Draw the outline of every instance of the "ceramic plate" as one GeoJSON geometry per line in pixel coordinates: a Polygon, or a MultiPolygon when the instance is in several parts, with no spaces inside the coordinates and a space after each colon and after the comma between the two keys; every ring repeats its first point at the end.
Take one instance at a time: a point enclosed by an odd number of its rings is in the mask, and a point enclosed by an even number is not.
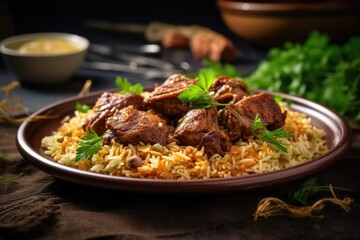
{"type": "Polygon", "coordinates": [[[250,176],[210,179],[188,180],[165,180],[143,179],[113,176],[84,171],[65,166],[52,161],[49,157],[45,155],[41,146],[41,141],[44,136],[48,136],[59,127],[63,118],[68,115],[73,115],[75,104],[77,102],[84,104],[93,105],[102,92],[95,92],[82,97],[74,97],[56,103],[46,107],[34,113],[32,116],[43,115],[57,115],[58,117],[54,119],[41,120],[35,121],[26,121],[20,127],[17,134],[17,147],[22,156],[40,169],[58,178],[77,183],[91,186],[111,189],[141,192],[174,193],[214,193],[252,189],[257,188],[285,183],[313,174],[336,162],[349,148],[351,144],[351,129],[347,121],[336,113],[325,107],[305,99],[284,94],[276,93],[271,94],[280,96],[285,100],[290,100],[292,110],[304,113],[312,118],[312,124],[325,130],[327,134],[326,139],[329,147],[329,151],[321,157],[297,166],[264,174],[255,174],[250,176]]]}

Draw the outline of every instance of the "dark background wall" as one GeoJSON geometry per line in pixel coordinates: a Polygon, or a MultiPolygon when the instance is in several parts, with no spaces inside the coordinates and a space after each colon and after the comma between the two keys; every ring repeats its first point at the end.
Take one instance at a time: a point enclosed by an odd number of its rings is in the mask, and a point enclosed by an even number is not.
{"type": "MultiPolygon", "coordinates": [[[[144,36],[124,34],[120,33],[101,32],[85,27],[84,21],[88,20],[99,20],[115,22],[124,22],[148,24],[152,21],[160,21],[178,25],[201,25],[223,34],[239,46],[239,50],[243,55],[247,55],[250,50],[255,49],[252,44],[232,33],[225,25],[217,8],[216,0],[115,0],[46,0],[0,0],[0,5],[6,6],[7,12],[10,16],[12,20],[14,28],[13,34],[18,34],[38,32],[65,32],[78,34],[88,38],[91,42],[98,43],[116,43],[120,39],[124,42],[145,42],[144,36]]],[[[259,53],[263,56],[263,50],[259,53]]],[[[246,57],[253,59],[258,57],[246,57]]]]}
{"type": "Polygon", "coordinates": [[[185,0],[177,1],[171,0],[165,1],[161,0],[127,0],[123,1],[117,0],[84,1],[68,0],[55,1],[25,0],[7,0],[9,11],[13,19],[16,32],[23,32],[41,30],[60,30],[78,27],[87,19],[95,19],[124,22],[148,23],[150,21],[162,21],[177,24],[199,24],[217,29],[224,28],[216,6],[216,0],[185,0]]]}

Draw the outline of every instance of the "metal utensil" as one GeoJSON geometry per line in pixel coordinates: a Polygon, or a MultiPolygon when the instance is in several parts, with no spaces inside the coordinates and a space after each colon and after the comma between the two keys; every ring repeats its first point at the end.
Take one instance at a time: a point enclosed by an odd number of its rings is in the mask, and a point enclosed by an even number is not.
{"type": "Polygon", "coordinates": [[[157,68],[145,67],[131,66],[126,64],[110,62],[102,61],[85,61],[82,65],[81,67],[85,69],[98,70],[106,71],[123,72],[140,75],[147,79],[165,79],[169,77],[171,75],[176,73],[178,72],[171,71],[167,71],[156,69],[157,68]]]}
{"type": "Polygon", "coordinates": [[[88,52],[86,59],[82,66],[83,69],[99,70],[106,71],[122,72],[129,73],[137,75],[141,75],[143,77],[147,79],[166,79],[171,75],[180,72],[176,69],[169,70],[156,68],[152,67],[141,66],[136,64],[132,64],[128,62],[122,62],[115,60],[111,60],[103,55],[97,54],[91,53],[93,52],[88,52]]]}
{"type": "MultiPolygon", "coordinates": [[[[107,57],[107,59],[112,60],[118,60],[123,62],[127,62],[130,65],[136,65],[149,67],[153,67],[158,69],[162,69],[168,71],[175,71],[182,72],[191,70],[190,64],[183,62],[179,64],[172,63],[168,61],[163,60],[152,57],[143,56],[136,54],[127,53],[120,51],[114,47],[108,45],[102,44],[91,44],[89,48],[89,53],[95,53],[102,56],[104,61],[107,57]]],[[[148,49],[152,47],[151,45],[147,45],[148,49]]]]}
{"type": "Polygon", "coordinates": [[[89,49],[92,51],[98,52],[104,54],[109,54],[114,51],[119,52],[134,54],[145,56],[161,56],[162,52],[162,49],[160,45],[156,44],[122,44],[113,45],[101,44],[96,44],[92,43],[89,49]]]}
{"type": "Polygon", "coordinates": [[[121,32],[137,34],[144,34],[149,25],[144,24],[130,23],[116,23],[104,21],[96,20],[86,20],[85,22],[85,26],[95,29],[106,31],[121,32]]]}

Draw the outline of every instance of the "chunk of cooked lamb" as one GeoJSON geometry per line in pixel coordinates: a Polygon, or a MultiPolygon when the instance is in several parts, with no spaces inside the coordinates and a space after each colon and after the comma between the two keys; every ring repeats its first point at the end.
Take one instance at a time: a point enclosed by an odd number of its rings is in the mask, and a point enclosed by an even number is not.
{"type": "Polygon", "coordinates": [[[180,93],[188,88],[188,87],[196,82],[196,79],[190,79],[184,75],[178,74],[174,74],[167,79],[164,83],[156,87],[144,100],[145,106],[150,109],[154,109],[155,111],[159,112],[164,115],[173,116],[180,116],[186,113],[189,109],[188,105],[182,102],[177,98],[180,93]]]}
{"type": "Polygon", "coordinates": [[[190,110],[181,120],[180,118],[179,124],[175,130],[174,134],[174,138],[178,140],[181,145],[189,145],[197,147],[199,149],[203,147],[208,156],[211,156],[216,153],[223,155],[230,149],[231,145],[230,139],[228,137],[220,128],[217,117],[217,112],[216,108],[211,108],[209,109],[196,109],[190,110]]]}
{"type": "Polygon", "coordinates": [[[138,109],[144,109],[143,98],[142,96],[135,94],[121,94],[108,92],[104,92],[98,99],[95,104],[93,111],[84,124],[84,128],[86,131],[90,131],[91,127],[98,135],[102,135],[106,130],[106,125],[105,127],[106,120],[114,114],[116,110],[132,105],[138,109]]]}
{"type": "Polygon", "coordinates": [[[228,152],[230,149],[232,145],[230,140],[228,136],[222,131],[220,130],[216,130],[218,131],[208,131],[210,132],[204,134],[200,140],[199,144],[198,142],[198,147],[200,150],[203,146],[205,152],[209,157],[215,154],[220,154],[218,155],[224,156],[226,152],[228,152]]]}
{"type": "Polygon", "coordinates": [[[215,79],[210,89],[209,90],[214,92],[214,100],[220,103],[235,103],[242,99],[243,97],[248,96],[247,90],[247,86],[245,83],[240,80],[231,77],[225,76],[220,76],[215,79]]]}
{"type": "Polygon", "coordinates": [[[106,126],[111,132],[110,136],[114,137],[115,141],[126,144],[137,144],[140,142],[152,144],[159,143],[162,145],[166,145],[169,140],[169,135],[168,128],[166,124],[166,121],[157,115],[149,111],[143,111],[135,109],[132,105],[121,109],[111,117],[107,119],[106,126]]]}
{"type": "Polygon", "coordinates": [[[221,118],[225,126],[228,130],[229,135],[232,140],[236,139],[240,137],[245,137],[252,134],[252,125],[255,118],[257,114],[258,114],[262,121],[262,123],[266,128],[270,130],[274,130],[283,126],[285,122],[286,112],[282,112],[279,106],[275,101],[272,95],[264,92],[243,99],[235,104],[231,104],[224,109],[220,115],[220,119],[221,118]]]}

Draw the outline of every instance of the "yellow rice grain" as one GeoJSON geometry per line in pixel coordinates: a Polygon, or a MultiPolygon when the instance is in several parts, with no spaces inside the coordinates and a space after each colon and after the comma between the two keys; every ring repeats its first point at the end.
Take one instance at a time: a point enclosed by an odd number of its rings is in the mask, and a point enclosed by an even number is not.
{"type": "Polygon", "coordinates": [[[141,178],[164,179],[202,179],[237,176],[244,176],[274,171],[297,165],[314,159],[322,155],[328,150],[325,138],[325,132],[311,125],[311,119],[303,114],[289,110],[285,105],[281,104],[282,110],[288,112],[284,127],[287,130],[293,132],[294,137],[286,139],[278,139],[287,147],[287,153],[281,151],[272,145],[261,140],[251,137],[246,141],[240,140],[232,146],[228,153],[223,156],[216,154],[212,156],[206,156],[204,148],[198,149],[191,146],[179,146],[175,141],[164,146],[157,144],[152,145],[143,143],[124,145],[112,140],[110,146],[103,146],[101,150],[90,159],[75,162],[76,151],[80,139],[85,133],[81,126],[83,122],[91,112],[87,114],[75,111],[75,116],[65,118],[60,128],[51,135],[43,138],[42,145],[45,154],[50,156],[55,162],[83,170],[109,175],[141,178]],[[143,159],[143,165],[137,168],[130,168],[127,164],[127,159],[135,154],[143,159]]]}

